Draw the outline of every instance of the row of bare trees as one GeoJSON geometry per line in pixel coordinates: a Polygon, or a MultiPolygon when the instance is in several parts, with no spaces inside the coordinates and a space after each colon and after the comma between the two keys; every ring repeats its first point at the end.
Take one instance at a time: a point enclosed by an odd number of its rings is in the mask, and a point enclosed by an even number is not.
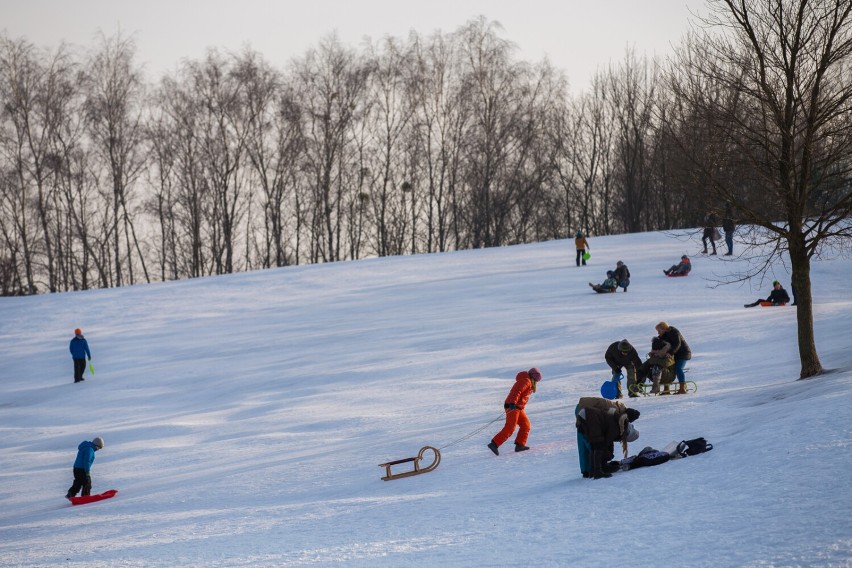
{"type": "Polygon", "coordinates": [[[478,18],[454,33],[383,40],[354,51],[330,36],[283,70],[274,68],[257,53],[222,54],[212,49],[202,60],[188,61],[154,85],[144,81],[132,38],[104,36],[92,51],[80,56],[64,45],[47,52],[22,39],[0,38],[0,283],[3,295],[83,289],[226,273],[275,266],[504,245],[566,236],[579,229],[598,234],[676,226],[695,216],[681,203],[669,204],[659,167],[660,74],[656,63],[628,53],[624,62],[598,74],[593,91],[572,100],[564,76],[545,62],[535,65],[513,58],[513,47],[496,24],[478,18]]]}

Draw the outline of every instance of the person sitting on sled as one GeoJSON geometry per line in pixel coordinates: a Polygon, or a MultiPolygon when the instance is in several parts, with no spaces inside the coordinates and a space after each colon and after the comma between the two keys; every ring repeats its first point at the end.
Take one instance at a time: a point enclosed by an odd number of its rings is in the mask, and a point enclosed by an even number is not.
{"type": "MultiPolygon", "coordinates": [[[[640,365],[637,371],[637,384],[644,384],[646,380],[650,378],[652,382],[652,388],[650,392],[653,394],[670,394],[670,386],[674,379],[675,375],[674,367],[675,363],[674,356],[670,353],[665,353],[661,355],[655,355],[655,353],[661,353],[666,348],[667,344],[659,335],[652,338],[651,349],[645,362],[640,365]],[[660,384],[664,384],[664,391],[660,393],[659,388],[660,384]]],[[[628,389],[630,397],[638,397],[632,390],[628,389]]]]}
{"type": "Polygon", "coordinates": [[[764,300],[760,299],[750,304],[744,304],[744,307],[748,308],[757,306],[762,302],[769,302],[774,306],[782,305],[790,302],[790,298],[786,290],[782,286],[779,281],[773,281],[773,289],[768,298],[764,300]]]}
{"type": "Polygon", "coordinates": [[[73,467],[73,472],[74,480],[66,495],[68,499],[75,496],[82,489],[82,496],[88,496],[91,492],[92,484],[90,470],[94,460],[96,451],[103,448],[104,444],[103,438],[99,436],[90,441],[84,441],[79,444],[78,451],[73,467]]]}
{"type": "Polygon", "coordinates": [[[525,412],[525,407],[531,395],[536,392],[537,385],[542,376],[539,370],[534,367],[527,371],[521,371],[516,376],[515,383],[512,388],[504,403],[504,410],[506,418],[504,427],[491,441],[487,446],[495,455],[499,455],[499,447],[513,434],[516,427],[520,427],[515,440],[515,451],[520,452],[530,449],[526,445],[531,427],[530,422],[525,412]]]}
{"type": "Polygon", "coordinates": [[[607,278],[602,284],[596,285],[590,282],[589,286],[598,293],[611,293],[617,291],[618,284],[614,276],[614,272],[610,270],[611,271],[607,271],[607,278]]]}
{"type": "Polygon", "coordinates": [[[641,415],[638,410],[627,408],[619,402],[596,397],[581,397],[575,409],[578,454],[581,472],[584,478],[598,479],[611,477],[611,472],[617,470],[617,463],[610,462],[614,457],[614,449],[613,445],[616,440],[621,440],[624,458],[628,456],[628,443],[638,439],[639,433],[631,424],[641,415]]]}
{"type": "Polygon", "coordinates": [[[671,266],[668,270],[663,270],[664,273],[669,276],[683,276],[688,274],[691,270],[691,264],[688,256],[684,254],[681,258],[681,262],[679,264],[671,266]]]}

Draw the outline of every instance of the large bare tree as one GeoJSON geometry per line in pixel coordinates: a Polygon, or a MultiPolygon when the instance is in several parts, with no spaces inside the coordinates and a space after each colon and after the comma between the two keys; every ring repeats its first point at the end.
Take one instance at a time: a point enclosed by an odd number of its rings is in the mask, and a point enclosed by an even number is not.
{"type": "Polygon", "coordinates": [[[682,104],[681,121],[700,125],[701,131],[709,140],[696,163],[714,196],[722,203],[730,203],[741,221],[758,228],[756,242],[766,252],[764,266],[788,253],[797,303],[800,378],[808,378],[823,371],[815,345],[810,270],[811,258],[832,245],[848,246],[852,231],[852,193],[849,186],[852,169],[852,3],[847,0],[711,0],[711,12],[702,26],[680,52],[672,73],[672,84],[682,104]]]}

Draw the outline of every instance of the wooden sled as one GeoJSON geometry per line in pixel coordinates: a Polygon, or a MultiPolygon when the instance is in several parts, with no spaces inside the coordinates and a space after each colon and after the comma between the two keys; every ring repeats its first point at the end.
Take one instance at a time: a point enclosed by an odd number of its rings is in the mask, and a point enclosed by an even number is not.
{"type": "MultiPolygon", "coordinates": [[[[660,393],[652,393],[653,384],[650,382],[645,382],[631,385],[630,390],[633,394],[644,396],[658,396],[663,394],[663,390],[666,385],[660,384],[660,393]]],[[[687,393],[693,393],[697,391],[697,384],[693,381],[686,381],[685,384],[687,393]]],[[[669,394],[674,395],[679,387],[679,381],[674,381],[669,384],[669,394]]]]}
{"type": "Polygon", "coordinates": [[[386,476],[382,477],[384,481],[422,474],[434,470],[439,464],[441,459],[441,455],[438,449],[430,446],[424,446],[420,451],[417,457],[413,457],[389,462],[381,464],[378,466],[386,468],[386,476]],[[415,468],[411,471],[400,473],[392,474],[391,466],[404,463],[413,462],[415,468]],[[425,468],[420,468],[420,462],[427,450],[431,450],[434,454],[433,462],[425,468]]]}

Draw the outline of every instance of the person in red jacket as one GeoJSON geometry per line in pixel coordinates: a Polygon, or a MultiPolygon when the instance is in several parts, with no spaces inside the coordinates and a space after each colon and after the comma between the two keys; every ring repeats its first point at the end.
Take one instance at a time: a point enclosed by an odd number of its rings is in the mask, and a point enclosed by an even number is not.
{"type": "Polygon", "coordinates": [[[534,367],[527,371],[521,371],[516,376],[515,383],[505,401],[504,408],[506,415],[506,421],[503,428],[491,441],[487,446],[495,455],[499,455],[499,448],[514,432],[516,427],[520,427],[515,442],[515,451],[520,452],[530,449],[526,444],[531,427],[530,422],[524,410],[529,398],[536,390],[537,384],[541,379],[541,372],[534,367]]]}

